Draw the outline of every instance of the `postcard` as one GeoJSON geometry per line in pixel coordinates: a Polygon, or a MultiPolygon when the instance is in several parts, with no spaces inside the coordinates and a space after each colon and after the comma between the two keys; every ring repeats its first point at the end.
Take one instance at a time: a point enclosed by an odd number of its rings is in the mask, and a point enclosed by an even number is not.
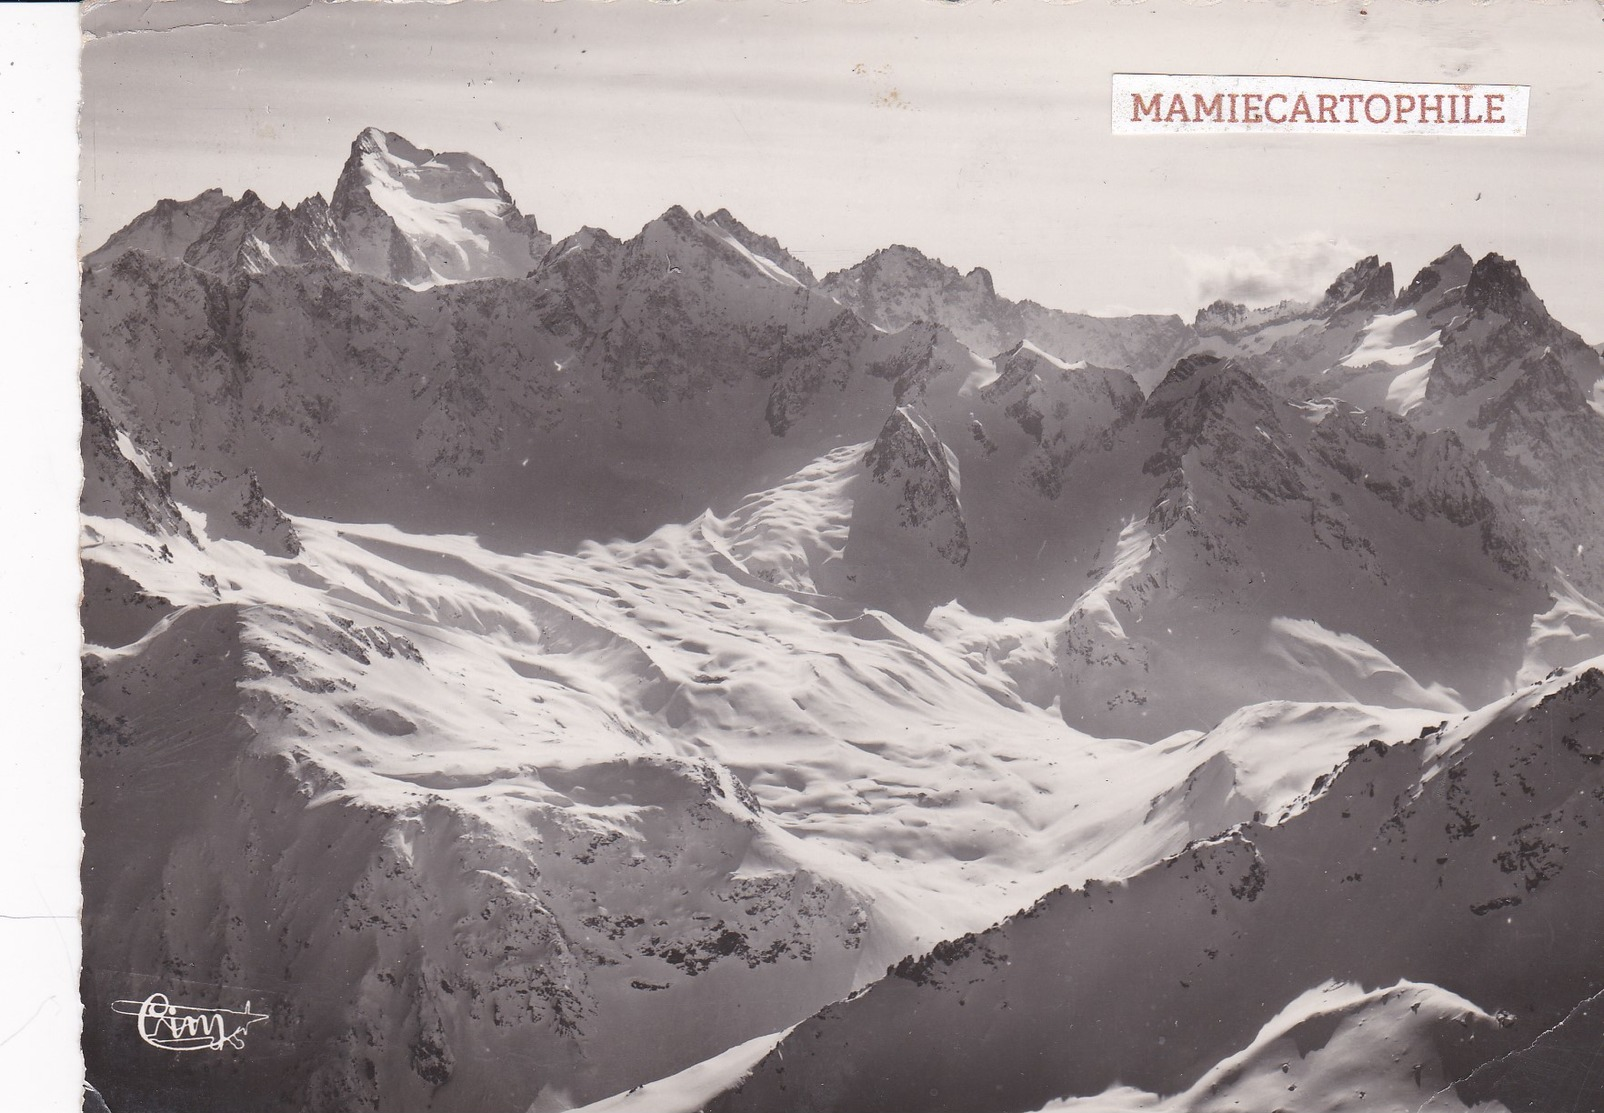
{"type": "Polygon", "coordinates": [[[104,0],[84,6],[82,118],[83,1009],[87,1107],[119,1113],[517,1113],[1558,1110],[1604,1104],[1604,303],[1604,91],[1597,5],[893,0],[360,3],[329,0],[104,0]]]}

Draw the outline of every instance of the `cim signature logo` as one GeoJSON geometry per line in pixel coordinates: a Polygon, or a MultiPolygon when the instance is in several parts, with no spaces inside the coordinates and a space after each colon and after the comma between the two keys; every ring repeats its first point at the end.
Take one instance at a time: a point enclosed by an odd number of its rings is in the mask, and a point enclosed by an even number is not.
{"type": "Polygon", "coordinates": [[[225,1046],[243,1050],[246,1032],[251,1024],[270,1019],[267,1015],[252,1012],[248,1001],[242,1010],[200,1008],[171,1003],[165,995],[157,992],[140,1001],[121,1000],[112,1002],[112,1010],[118,1014],[136,1017],[139,1037],[149,1045],[166,1050],[181,1051],[222,1050],[225,1046]]]}

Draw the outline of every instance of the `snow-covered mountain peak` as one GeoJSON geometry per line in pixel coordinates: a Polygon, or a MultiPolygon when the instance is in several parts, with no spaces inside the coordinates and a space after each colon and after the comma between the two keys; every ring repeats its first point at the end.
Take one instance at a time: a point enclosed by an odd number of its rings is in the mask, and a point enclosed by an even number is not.
{"type": "Polygon", "coordinates": [[[373,153],[380,154],[394,154],[415,163],[426,162],[433,157],[433,152],[415,146],[401,136],[370,125],[361,131],[352,144],[353,155],[373,153]]]}
{"type": "MultiPolygon", "coordinates": [[[[215,193],[158,207],[84,283],[85,720],[87,964],[96,991],[128,996],[133,975],[181,953],[192,984],[264,986],[276,1024],[266,1054],[197,1085],[283,1094],[286,1108],[566,1109],[777,1032],[936,940],[1004,920],[985,940],[949,943],[804,1028],[727,1109],[803,1106],[1018,1111],[1122,1083],[1171,1096],[1146,1108],[1269,1108],[1292,1088],[1327,1109],[1386,1074],[1387,1100],[1466,1075],[1470,1057],[1440,1068],[1389,1039],[1497,1037],[1501,1006],[1546,1025],[1597,948],[1530,954],[1531,929],[1556,921],[1561,943],[1600,920],[1598,887],[1560,864],[1598,850],[1598,678],[1440,726],[1525,679],[1603,652],[1603,424],[1581,396],[1599,357],[1547,317],[1512,263],[1449,251],[1394,300],[1392,269],[1372,256],[1343,271],[1317,302],[1210,307],[1209,354],[1179,317],[1092,318],[998,297],[990,278],[899,246],[825,279],[730,214],[672,207],[623,240],[589,227],[545,251],[489,166],[372,128],[358,136],[335,197],[279,206],[215,193]],[[920,1045],[1053,1078],[1003,1094],[975,1064],[924,1066],[920,1045]],[[1535,1010],[1509,985],[1469,974],[1458,940],[1499,968],[1556,983],[1535,1010]],[[204,809],[162,808],[178,760],[204,809]],[[1159,965],[1137,987],[1106,956],[1159,965]],[[183,887],[197,912],[173,915],[166,894],[183,887]]],[[[95,1076],[130,1077],[128,1032],[96,1004],[86,1040],[95,1076]]],[[[618,1110],[679,1108],[637,1089],[618,1110]]]]}
{"type": "Polygon", "coordinates": [[[85,264],[92,267],[115,258],[131,250],[139,250],[156,257],[179,259],[191,243],[215,222],[236,201],[218,188],[211,188],[188,200],[163,199],[108,238],[104,244],[86,257],[85,264]]]}
{"type": "Polygon", "coordinates": [[[996,293],[991,273],[978,266],[965,273],[913,247],[894,245],[877,251],[856,265],[830,274],[819,282],[819,288],[863,318],[886,330],[897,330],[919,320],[941,324],[975,354],[1002,352],[1026,337],[1064,361],[1086,360],[1094,365],[1126,370],[1145,388],[1156,382],[1192,339],[1192,331],[1175,315],[1138,315],[1126,317],[1100,317],[1051,309],[1031,301],[1013,301],[996,293]]]}
{"type": "Polygon", "coordinates": [[[922,624],[933,605],[954,598],[958,585],[958,571],[967,563],[972,548],[960,498],[960,478],[957,457],[943,444],[926,416],[912,406],[902,405],[894,409],[863,459],[864,470],[854,503],[845,557],[848,578],[901,620],[922,624]]]}
{"type": "Polygon", "coordinates": [[[1491,252],[1477,262],[1470,271],[1464,293],[1465,306],[1474,313],[1495,313],[1518,323],[1526,324],[1538,319],[1547,320],[1549,316],[1541,300],[1537,298],[1516,262],[1491,252]]]}
{"type": "Polygon", "coordinates": [[[1237,369],[1233,361],[1211,353],[1198,353],[1178,360],[1148,398],[1146,409],[1155,410],[1166,408],[1186,398],[1193,397],[1208,390],[1211,382],[1238,377],[1254,381],[1237,369]]]}
{"type": "Polygon", "coordinates": [[[1199,336],[1234,336],[1282,322],[1310,315],[1313,311],[1307,302],[1286,299],[1269,306],[1253,307],[1223,299],[1218,299],[1196,313],[1192,327],[1199,336]]]}
{"type": "Polygon", "coordinates": [[[1382,263],[1377,256],[1371,255],[1360,260],[1336,277],[1317,303],[1287,298],[1275,304],[1255,307],[1220,299],[1199,310],[1192,325],[1198,335],[1236,340],[1275,326],[1294,326],[1301,322],[1328,322],[1343,319],[1359,319],[1390,308],[1394,300],[1394,274],[1390,263],[1382,263]]]}
{"type": "Polygon", "coordinates": [[[370,127],[357,136],[329,204],[354,270],[418,287],[495,277],[523,277],[537,266],[551,239],[519,210],[497,174],[481,158],[462,152],[437,153],[414,145],[399,135],[370,127]]]}
{"type": "Polygon", "coordinates": [[[514,204],[497,174],[483,160],[464,152],[437,153],[414,145],[399,135],[369,126],[353,142],[351,155],[341,176],[341,185],[346,185],[349,178],[357,178],[369,188],[394,186],[423,202],[444,202],[476,198],[487,198],[509,205],[514,204]]]}
{"type": "Polygon", "coordinates": [[[1371,255],[1361,260],[1345,271],[1331,284],[1314,310],[1315,315],[1330,317],[1345,313],[1360,312],[1372,313],[1384,311],[1394,302],[1394,278],[1391,264],[1381,262],[1377,256],[1371,255]]]}
{"type": "Polygon", "coordinates": [[[354,140],[330,201],[317,194],[293,206],[270,207],[251,189],[237,201],[214,189],[186,202],[163,201],[130,223],[84,260],[91,269],[135,249],[227,277],[286,266],[323,265],[420,288],[485,278],[522,278],[539,265],[551,241],[533,219],[520,212],[496,172],[474,155],[458,152],[436,153],[392,133],[368,127],[354,140]]]}
{"type": "Polygon", "coordinates": [[[777,266],[803,285],[812,286],[817,280],[809,267],[794,256],[774,238],[754,232],[739,220],[726,208],[721,208],[708,217],[697,216],[704,224],[715,228],[727,235],[752,254],[777,266]]]}
{"type": "Polygon", "coordinates": [[[753,232],[723,208],[710,217],[700,212],[692,213],[677,203],[649,222],[628,245],[635,256],[644,255],[665,264],[667,274],[685,274],[688,267],[707,277],[710,268],[723,270],[743,282],[756,277],[789,288],[810,287],[815,282],[811,271],[773,238],[753,232]]]}
{"type": "MultiPolygon", "coordinates": [[[[1601,374],[1597,356],[1574,334],[1553,319],[1514,261],[1489,253],[1470,267],[1460,292],[1450,290],[1436,314],[1445,321],[1442,333],[1442,349],[1436,358],[1425,395],[1433,420],[1453,424],[1471,415],[1471,406],[1483,409],[1507,390],[1528,358],[1550,352],[1562,361],[1584,399],[1590,395],[1601,374]],[[1450,400],[1466,412],[1460,413],[1450,405],[1450,400]]],[[[1485,424],[1484,415],[1471,424],[1485,424]]]]}
{"type": "Polygon", "coordinates": [[[1419,308],[1423,315],[1428,315],[1441,306],[1449,294],[1464,287],[1474,265],[1472,258],[1461,245],[1455,245],[1418,272],[1405,289],[1399,293],[1396,304],[1398,310],[1419,308]]]}

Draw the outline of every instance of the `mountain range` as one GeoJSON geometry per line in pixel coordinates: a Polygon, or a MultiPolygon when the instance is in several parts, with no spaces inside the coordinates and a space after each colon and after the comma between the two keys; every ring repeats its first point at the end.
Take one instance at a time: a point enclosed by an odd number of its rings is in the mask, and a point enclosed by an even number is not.
{"type": "Polygon", "coordinates": [[[113,1110],[877,1109],[1542,1108],[1604,1100],[1598,1081],[1541,1070],[1597,1033],[1604,919],[1587,867],[1604,800],[1598,662],[1604,651],[1604,358],[1549,314],[1512,260],[1451,248],[1402,288],[1378,258],[1360,259],[1311,304],[1208,305],[1194,316],[1092,317],[999,297],[991,280],[897,245],[824,278],[733,215],[669,209],[626,241],[592,227],[552,242],[484,162],[371,128],[357,137],[331,195],[271,209],[253,194],[160,201],[83,260],[85,1043],[89,1075],[113,1110]],[[108,1003],[162,992],[222,1008],[242,989],[271,1018],[228,1058],[155,1057],[108,1003]]]}

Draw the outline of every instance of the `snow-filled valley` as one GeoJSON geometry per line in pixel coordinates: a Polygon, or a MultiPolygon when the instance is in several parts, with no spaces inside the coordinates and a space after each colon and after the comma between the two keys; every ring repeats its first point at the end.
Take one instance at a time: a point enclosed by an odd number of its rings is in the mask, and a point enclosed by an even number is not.
{"type": "Polygon", "coordinates": [[[552,244],[484,162],[371,129],[358,137],[332,196],[277,209],[213,192],[159,204],[86,258],[84,270],[84,993],[87,1072],[112,1110],[831,1111],[1596,1108],[1604,1081],[1544,1067],[1596,1044],[1604,975],[1604,551],[1601,356],[1548,314],[1512,261],[1452,249],[1399,292],[1388,264],[1362,259],[1313,304],[1210,305],[1195,317],[1086,317],[998,297],[986,271],[964,275],[903,246],[823,278],[731,214],[668,210],[627,240],[590,228],[552,244]],[[269,1014],[235,1053],[197,1058],[154,1051],[110,1004],[155,994],[269,1014]]]}

